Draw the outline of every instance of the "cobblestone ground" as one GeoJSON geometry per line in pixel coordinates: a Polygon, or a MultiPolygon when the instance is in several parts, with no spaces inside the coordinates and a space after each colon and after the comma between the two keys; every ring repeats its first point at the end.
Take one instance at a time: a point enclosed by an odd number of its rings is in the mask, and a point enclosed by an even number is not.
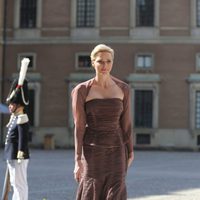
{"type": "MultiPolygon", "coordinates": [[[[153,151],[136,151],[134,164],[129,169],[127,179],[128,200],[200,200],[200,154],[197,152],[175,152],[153,151]]],[[[73,178],[73,156],[74,152],[71,150],[59,150],[51,151],[37,150],[31,149],[31,158],[28,170],[29,194],[29,200],[74,200],[77,185],[73,178]]],[[[0,192],[2,192],[3,182],[6,165],[2,158],[4,157],[1,149],[0,151],[0,192]]]]}

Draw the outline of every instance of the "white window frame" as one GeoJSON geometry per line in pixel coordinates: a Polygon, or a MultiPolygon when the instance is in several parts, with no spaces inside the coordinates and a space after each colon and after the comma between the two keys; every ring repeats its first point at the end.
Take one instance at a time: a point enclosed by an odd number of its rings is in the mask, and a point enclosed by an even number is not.
{"type": "Polygon", "coordinates": [[[191,15],[191,35],[195,37],[199,37],[200,35],[200,27],[197,26],[197,5],[196,7],[197,3],[197,0],[191,0],[191,5],[190,3],[191,7],[191,13],[190,11],[191,15]]]}
{"type": "Polygon", "coordinates": [[[15,0],[14,3],[14,34],[15,38],[24,38],[22,39],[31,38],[39,38],[40,36],[40,31],[42,24],[42,0],[37,0],[37,12],[36,27],[34,28],[28,29],[21,29],[20,26],[20,8],[21,0],[15,0]]]}
{"type": "MultiPolygon", "coordinates": [[[[198,91],[200,94],[200,90],[196,90],[195,93],[195,129],[200,130],[200,125],[198,128],[197,125],[197,95],[196,97],[198,91]]],[[[200,113],[198,113],[199,117],[198,116],[198,120],[200,120],[200,113]]],[[[198,123],[199,125],[200,123],[200,122],[198,123]]],[[[198,93],[198,95],[199,95],[199,94],[198,93]]],[[[200,101],[200,98],[199,99],[200,101]]],[[[198,110],[199,110],[199,109],[198,108],[198,110]]]]}
{"type": "Polygon", "coordinates": [[[150,39],[157,38],[159,35],[159,19],[160,13],[159,15],[160,9],[160,0],[155,0],[155,8],[154,27],[137,27],[136,24],[136,0],[130,0],[130,33],[129,33],[131,37],[139,39],[150,39]]]}
{"type": "Polygon", "coordinates": [[[36,68],[36,53],[26,52],[28,53],[19,53],[17,56],[17,69],[20,70],[21,65],[21,61],[22,57],[31,56],[33,57],[33,64],[32,62],[33,66],[30,68],[28,68],[28,71],[34,71],[36,68]]]}
{"type": "Polygon", "coordinates": [[[89,56],[90,58],[90,53],[84,52],[79,52],[75,54],[75,66],[76,70],[81,70],[86,71],[84,70],[89,71],[91,71],[93,69],[92,66],[92,64],[90,68],[84,67],[86,68],[82,67],[79,67],[79,56],[89,56]]]}
{"type": "Polygon", "coordinates": [[[196,53],[196,71],[199,72],[200,72],[200,53],[196,53]]]}
{"type": "MultiPolygon", "coordinates": [[[[152,128],[149,129],[154,129],[158,128],[158,120],[159,116],[158,118],[159,104],[159,87],[158,83],[133,83],[132,92],[132,102],[135,103],[133,102],[135,98],[135,91],[138,90],[149,90],[153,92],[153,111],[152,124],[152,128]]],[[[133,105],[133,116],[135,112],[134,105],[133,103],[133,105]]]]}
{"type": "MultiPolygon", "coordinates": [[[[151,25],[142,25],[140,24],[141,23],[137,24],[137,13],[140,15],[142,13],[138,13],[137,10],[137,1],[141,1],[140,4],[141,2],[144,6],[144,2],[145,0],[136,0],[136,11],[135,9],[136,13],[136,21],[135,22],[137,25],[137,27],[154,27],[155,25],[155,11],[153,14],[153,24],[151,25]]],[[[156,3],[155,0],[153,0],[154,4],[156,3]]],[[[154,6],[154,12],[155,10],[155,4],[154,6]]],[[[147,0],[148,1],[150,0],[147,0]]]]}
{"type": "Polygon", "coordinates": [[[85,28],[87,27],[80,28],[76,27],[76,20],[77,4],[77,0],[73,0],[72,2],[71,0],[71,37],[75,39],[81,40],[90,39],[97,39],[99,36],[99,32],[100,10],[99,12],[100,6],[100,0],[95,0],[96,2],[96,6],[95,15],[96,13],[95,20],[95,26],[91,28],[85,28]]]}
{"type": "Polygon", "coordinates": [[[139,53],[135,55],[135,67],[136,71],[141,71],[139,70],[145,71],[149,71],[150,70],[151,72],[154,67],[154,55],[151,53],[139,53]],[[139,57],[147,57],[148,55],[151,59],[151,66],[147,67],[143,66],[145,67],[142,67],[138,65],[138,61],[139,57]]]}
{"type": "Polygon", "coordinates": [[[189,95],[190,103],[190,128],[192,131],[192,135],[196,131],[200,132],[200,129],[197,129],[196,126],[196,92],[199,91],[200,91],[200,83],[195,83],[195,80],[191,80],[191,81],[189,80],[190,83],[189,88],[189,93],[190,97],[189,95]]]}
{"type": "Polygon", "coordinates": [[[32,127],[39,127],[40,123],[40,99],[41,87],[40,83],[36,82],[30,82],[28,83],[29,89],[31,89],[35,91],[35,98],[34,96],[35,100],[33,101],[35,101],[34,114],[34,126],[32,127]]]}
{"type": "MultiPolygon", "coordinates": [[[[197,23],[198,20],[197,15],[198,14],[197,11],[197,1],[199,4],[200,2],[200,1],[198,0],[196,0],[196,25],[199,29],[200,27],[200,18],[199,21],[199,26],[197,23]],[[198,2],[198,1],[199,1],[199,2],[198,2]]],[[[199,12],[200,12],[200,11],[199,10],[199,12]]],[[[199,14],[200,16],[200,13],[199,14]]]]}

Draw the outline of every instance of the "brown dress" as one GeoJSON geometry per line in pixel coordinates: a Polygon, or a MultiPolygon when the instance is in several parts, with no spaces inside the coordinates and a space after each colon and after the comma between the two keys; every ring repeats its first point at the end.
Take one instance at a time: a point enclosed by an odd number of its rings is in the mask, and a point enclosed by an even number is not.
{"type": "Polygon", "coordinates": [[[86,102],[85,100],[93,80],[91,80],[77,86],[72,92],[72,107],[75,125],[75,160],[79,160],[82,159],[84,167],[84,172],[77,191],[77,200],[126,200],[127,198],[125,180],[127,165],[127,154],[133,151],[133,145],[131,128],[129,92],[127,85],[124,83],[116,80],[116,83],[123,89],[125,96],[123,100],[117,98],[93,99],[86,102]]]}

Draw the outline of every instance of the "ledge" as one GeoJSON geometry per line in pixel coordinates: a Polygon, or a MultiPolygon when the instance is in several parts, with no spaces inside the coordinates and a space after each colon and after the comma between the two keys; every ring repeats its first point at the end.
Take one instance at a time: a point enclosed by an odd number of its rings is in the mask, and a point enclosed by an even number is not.
{"type": "Polygon", "coordinates": [[[126,79],[127,81],[132,82],[159,82],[161,81],[160,76],[161,75],[155,74],[132,74],[134,73],[130,74],[129,75],[126,79]]]}
{"type": "Polygon", "coordinates": [[[200,82],[200,74],[190,74],[188,78],[187,77],[187,81],[190,83],[195,82],[200,82]]]}
{"type": "Polygon", "coordinates": [[[66,82],[71,81],[80,82],[81,81],[85,81],[90,79],[94,77],[96,75],[93,73],[70,73],[72,74],[68,74],[70,75],[66,77],[65,80],[66,82]]]}
{"type": "MultiPolygon", "coordinates": [[[[42,77],[40,73],[27,73],[26,76],[27,80],[29,80],[31,82],[40,82],[42,79],[42,77]]],[[[18,77],[19,73],[13,73],[12,76],[11,80],[16,79],[14,78],[18,77]]]]}

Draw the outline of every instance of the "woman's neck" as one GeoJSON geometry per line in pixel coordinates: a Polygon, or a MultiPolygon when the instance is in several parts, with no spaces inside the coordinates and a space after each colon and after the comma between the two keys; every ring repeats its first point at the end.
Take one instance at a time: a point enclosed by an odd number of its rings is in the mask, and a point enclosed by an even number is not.
{"type": "Polygon", "coordinates": [[[114,84],[113,83],[111,76],[109,75],[100,76],[96,75],[95,80],[94,78],[95,84],[96,85],[100,87],[107,88],[105,87],[109,87],[114,84]]]}

